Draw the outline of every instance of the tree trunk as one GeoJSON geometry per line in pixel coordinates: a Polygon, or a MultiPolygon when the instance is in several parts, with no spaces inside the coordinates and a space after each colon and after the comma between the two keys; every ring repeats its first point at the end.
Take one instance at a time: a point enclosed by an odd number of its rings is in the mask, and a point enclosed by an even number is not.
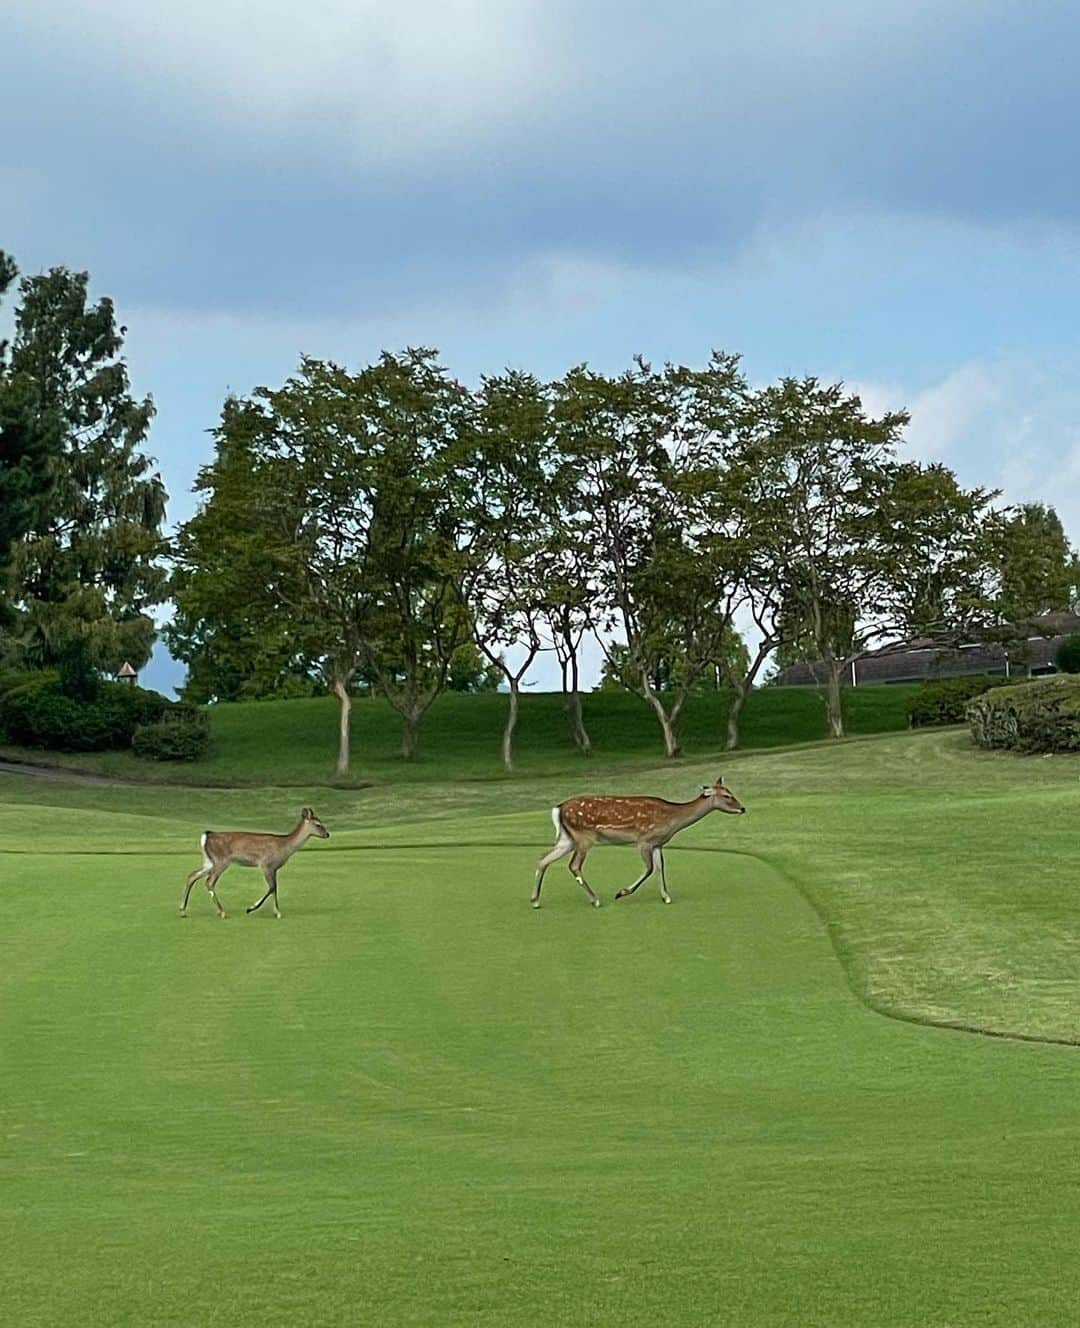
{"type": "Polygon", "coordinates": [[[665,755],[670,758],[678,756],[681,750],[674,718],[669,716],[659,696],[646,683],[646,697],[656,714],[662,730],[664,742],[665,755]]]}
{"type": "Polygon", "coordinates": [[[741,714],[761,666],[776,647],[777,641],[769,639],[766,643],[761,644],[751,666],[743,678],[730,684],[735,692],[733,703],[728,715],[726,742],[726,750],[735,750],[739,744],[741,714]]]}
{"type": "Polygon", "coordinates": [[[504,768],[511,773],[513,769],[513,735],[518,720],[519,700],[519,680],[512,676],[508,679],[510,689],[509,694],[509,706],[507,718],[502,738],[501,752],[504,768]]]}
{"type": "Polygon", "coordinates": [[[573,739],[580,752],[587,757],[591,755],[591,741],[584,725],[579,687],[579,674],[576,651],[572,650],[562,669],[563,679],[564,705],[573,739]],[[570,672],[568,681],[568,668],[570,672]]]}
{"type": "Polygon", "coordinates": [[[740,682],[732,685],[735,693],[732,705],[728,713],[725,749],[730,751],[738,747],[741,714],[750,689],[749,679],[745,679],[740,682]]]}
{"type": "Polygon", "coordinates": [[[336,770],[339,775],[348,774],[350,757],[350,727],[351,701],[347,686],[341,679],[335,679],[332,684],[332,690],[339,700],[340,705],[339,726],[339,747],[336,770]]]}
{"type": "Polygon", "coordinates": [[[830,658],[826,661],[828,672],[826,687],[826,709],[831,738],[841,738],[845,736],[842,709],[840,677],[845,662],[830,658]]]}
{"type": "Polygon", "coordinates": [[[403,725],[401,753],[404,760],[412,760],[418,751],[419,725],[424,711],[414,706],[402,712],[403,718],[403,725]]]}

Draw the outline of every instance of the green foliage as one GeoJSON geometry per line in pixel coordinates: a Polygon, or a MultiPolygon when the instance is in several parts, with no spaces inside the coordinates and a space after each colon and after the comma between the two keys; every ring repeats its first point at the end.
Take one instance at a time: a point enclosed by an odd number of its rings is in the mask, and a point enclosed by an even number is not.
{"type": "Polygon", "coordinates": [[[1080,633],[1074,633],[1063,640],[1058,647],[1055,658],[1058,669],[1062,672],[1068,674],[1080,674],[1080,633]]]}
{"type": "Polygon", "coordinates": [[[952,725],[965,722],[968,702],[992,688],[1017,685],[1016,680],[994,675],[973,675],[961,677],[935,680],[922,685],[911,701],[908,711],[909,724],[913,727],[952,725]]]}
{"type": "Polygon", "coordinates": [[[171,709],[172,703],[159,694],[118,682],[104,681],[98,684],[94,700],[85,700],[66,694],[61,680],[54,672],[35,673],[21,683],[0,692],[0,727],[9,742],[22,746],[76,752],[98,751],[129,747],[136,726],[156,721],[171,709]]]}
{"type": "Polygon", "coordinates": [[[503,670],[497,665],[486,660],[474,642],[468,641],[458,647],[451,656],[447,687],[449,691],[459,693],[477,693],[497,691],[503,677],[503,670]]]}
{"type": "Polygon", "coordinates": [[[1059,676],[1036,680],[1023,685],[996,689],[972,701],[967,708],[967,716],[974,740],[982,747],[1010,749],[1025,752],[1080,751],[1080,678],[1073,676],[1059,676]]]}
{"type": "Polygon", "coordinates": [[[204,756],[209,746],[210,736],[207,712],[188,708],[178,716],[172,715],[155,723],[138,725],[134,731],[131,744],[134,756],[146,760],[176,762],[195,761],[204,756]]]}
{"type": "Polygon", "coordinates": [[[994,532],[993,558],[999,577],[997,611],[1006,624],[1020,623],[1048,612],[1067,611],[1080,585],[1080,566],[1071,549],[1060,519],[1054,507],[1033,502],[1013,509],[998,519],[994,532]]]}
{"type": "MultiPolygon", "coordinates": [[[[13,365],[6,342],[0,342],[0,573],[5,573],[13,544],[26,534],[39,516],[55,481],[54,465],[63,445],[59,415],[43,401],[44,384],[24,361],[13,365]]],[[[15,279],[17,272],[14,262],[0,250],[0,300],[15,279]]],[[[5,619],[11,618],[6,591],[0,581],[0,611],[5,619]]]]}
{"type": "MultiPolygon", "coordinates": [[[[161,533],[166,497],[160,476],[150,473],[152,462],[141,451],[154,409],[149,398],[137,402],[131,395],[125,363],[120,356],[125,329],[117,326],[111,300],[88,304],[88,275],[59,268],[23,280],[6,374],[36,429],[50,437],[49,501],[37,503],[12,556],[16,637],[25,660],[41,667],[61,660],[79,637],[93,667],[112,673],[127,658],[138,668],[148,659],[156,631],[149,611],[165,598],[165,574],[159,561],[166,548],[161,533]]],[[[0,385],[0,417],[5,393],[0,385]]]]}
{"type": "MultiPolygon", "coordinates": [[[[689,687],[690,692],[716,691],[725,687],[729,678],[745,673],[748,666],[748,651],[740,633],[732,624],[726,624],[719,644],[719,655],[712,665],[697,673],[689,687]]],[[[671,692],[687,678],[688,672],[686,659],[678,643],[669,635],[665,654],[657,652],[651,664],[650,682],[656,692],[671,692]]],[[[599,691],[637,690],[632,681],[626,682],[629,660],[627,648],[617,644],[610,647],[606,653],[598,687],[599,691]]]]}

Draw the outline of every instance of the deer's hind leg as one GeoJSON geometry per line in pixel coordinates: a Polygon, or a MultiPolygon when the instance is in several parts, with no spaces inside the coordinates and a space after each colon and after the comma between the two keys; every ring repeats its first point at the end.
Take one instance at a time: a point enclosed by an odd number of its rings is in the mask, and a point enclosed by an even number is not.
{"type": "Polygon", "coordinates": [[[541,888],[546,871],[550,866],[573,851],[573,842],[565,832],[560,830],[559,838],[553,848],[541,858],[537,866],[534,888],[531,897],[532,907],[539,908],[541,888]]]}
{"type": "Polygon", "coordinates": [[[219,868],[215,866],[206,878],[206,887],[210,896],[213,901],[219,915],[223,920],[227,915],[216,893],[215,887],[218,880],[223,873],[225,869],[224,867],[219,868]]]}
{"type": "Polygon", "coordinates": [[[615,896],[615,900],[632,895],[649,877],[655,868],[655,853],[659,851],[644,845],[639,850],[646,869],[631,885],[618,891],[615,896]]]}
{"type": "Polygon", "coordinates": [[[209,875],[214,868],[209,858],[204,858],[203,864],[188,876],[180,909],[181,916],[186,917],[189,898],[194,884],[199,880],[209,875]]]}
{"type": "Polygon", "coordinates": [[[587,893],[594,907],[601,907],[601,901],[599,897],[585,879],[582,874],[584,862],[590,847],[577,846],[574,851],[569,864],[569,869],[574,878],[587,893]]]}

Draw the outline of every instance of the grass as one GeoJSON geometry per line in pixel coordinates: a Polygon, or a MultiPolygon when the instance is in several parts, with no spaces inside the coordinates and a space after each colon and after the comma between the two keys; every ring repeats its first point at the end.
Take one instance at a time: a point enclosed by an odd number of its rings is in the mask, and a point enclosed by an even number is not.
{"type": "MultiPolygon", "coordinates": [[[[1072,1161],[1079,1143],[1080,1048],[980,1038],[880,1016],[973,1023],[1013,1034],[1075,1038],[1079,926],[1075,906],[1080,758],[1020,758],[974,752],[957,730],[738,755],[724,771],[750,815],[708,818],[669,852],[670,909],[648,882],[634,899],[593,911],[560,866],[549,872],[541,911],[527,908],[532,864],[552,833],[546,808],[587,784],[585,763],[509,782],[470,781],[448,764],[437,782],[320,791],[102,788],[5,777],[0,787],[2,934],[0,974],[3,1301],[11,1323],[48,1324],[726,1325],[771,1327],[1074,1324],[1073,1252],[1080,1197],[1072,1161]],[[219,923],[202,891],[183,922],[175,908],[206,825],[280,826],[312,800],[334,837],[306,849],[282,873],[283,922],[241,911],[258,893],[252,873],[228,872],[219,890],[233,917],[219,923]]],[[[604,787],[687,796],[717,762],[611,773],[604,787]]],[[[635,869],[633,853],[598,849],[587,868],[606,902],[635,869]]]]}
{"type": "MultiPolygon", "coordinates": [[[[449,694],[439,698],[424,720],[419,758],[406,764],[400,757],[401,718],[380,698],[359,699],[353,708],[352,769],[344,781],[334,777],[339,710],[333,698],[223,705],[212,708],[212,747],[206,758],[196,763],[172,764],[140,761],[129,752],[60,754],[0,746],[0,756],[106,773],[129,780],[203,784],[295,785],[439,782],[451,768],[456,779],[505,779],[498,751],[508,698],[497,694],[469,696],[449,694]]],[[[662,751],[660,732],[652,712],[641,699],[626,693],[591,693],[583,698],[585,721],[596,750],[592,764],[604,771],[654,765],[662,751]]],[[[753,749],[824,739],[827,733],[824,703],[815,688],[771,688],[755,691],[748,700],[742,726],[742,746],[753,749]]],[[[517,773],[533,777],[557,773],[579,759],[570,737],[559,693],[524,694],[515,747],[517,773]]],[[[917,687],[901,685],[851,689],[844,695],[847,724],[854,735],[907,729],[907,706],[917,687]]],[[[682,725],[686,759],[722,749],[730,696],[726,692],[691,696],[682,725]]]]}

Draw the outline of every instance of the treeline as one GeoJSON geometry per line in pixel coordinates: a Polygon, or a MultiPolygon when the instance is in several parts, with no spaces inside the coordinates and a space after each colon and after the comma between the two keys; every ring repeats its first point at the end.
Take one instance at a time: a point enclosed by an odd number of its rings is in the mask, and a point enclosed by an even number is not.
{"type": "MultiPolygon", "coordinates": [[[[510,695],[501,755],[510,768],[519,691],[539,652],[552,650],[560,663],[569,727],[581,752],[590,751],[579,696],[581,642],[593,635],[606,650],[605,678],[637,693],[653,711],[667,755],[677,754],[685,698],[705,681],[733,689],[727,745],[736,746],[742,704],[772,656],[820,658],[831,732],[843,733],[839,683],[852,658],[882,642],[920,636],[945,644],[1069,604],[1078,582],[1076,561],[1051,508],[1000,509],[995,491],[963,488],[949,469],[899,457],[905,412],[870,417],[856,394],[809,377],[751,386],[734,355],[716,352],[700,367],[637,361],[617,375],[578,365],[552,383],[513,369],[465,386],[426,348],[386,354],[359,371],[308,358],[285,384],[226,401],[214,434],[215,458],[198,474],[199,511],[177,531],[167,554],[160,535],[165,495],[139,452],[152,408],[129,397],[110,305],[85,306],[86,278],[59,271],[24,283],[15,339],[0,368],[0,421],[23,399],[24,439],[45,438],[24,469],[46,478],[13,534],[5,651],[43,660],[76,642],[97,668],[113,668],[119,649],[139,664],[149,651],[148,608],[170,597],[176,616],[165,632],[171,651],[189,666],[188,699],[330,690],[340,703],[339,771],[348,768],[351,699],[362,689],[382,693],[403,718],[403,756],[416,753],[423,716],[442,690],[502,679],[510,695]],[[53,294],[41,331],[23,313],[46,290],[53,294]],[[749,650],[738,639],[739,622],[754,622],[749,650]]],[[[15,473],[3,453],[0,485],[15,473]]]]}

